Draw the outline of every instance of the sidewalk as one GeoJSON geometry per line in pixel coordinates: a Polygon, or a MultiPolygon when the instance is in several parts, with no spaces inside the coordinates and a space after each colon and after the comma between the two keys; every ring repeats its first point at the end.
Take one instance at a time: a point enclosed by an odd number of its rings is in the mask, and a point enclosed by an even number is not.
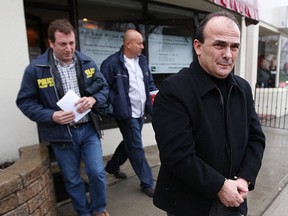
{"type": "Polygon", "coordinates": [[[288,130],[271,128],[267,127],[263,127],[264,132],[266,136],[266,147],[262,167],[258,176],[255,190],[251,192],[248,198],[249,216],[288,216],[288,185],[287,187],[288,179],[288,130]]]}
{"type": "MultiPolygon", "coordinates": [[[[249,194],[248,201],[249,212],[248,216],[288,216],[288,186],[286,186],[288,182],[288,130],[285,130],[263,127],[267,141],[263,164],[258,177],[255,190],[249,194]]],[[[126,162],[122,168],[129,176],[127,180],[117,180],[111,175],[107,174],[107,209],[111,216],[166,216],[166,213],[155,207],[152,202],[152,199],[143,194],[140,190],[139,181],[132,169],[129,162],[126,162]]],[[[159,171],[160,164],[157,147],[155,146],[145,147],[146,156],[152,169],[155,182],[159,171]]],[[[77,216],[70,203],[58,207],[58,216],[77,216]]],[[[105,163],[111,157],[105,157],[104,159],[105,163]]]]}

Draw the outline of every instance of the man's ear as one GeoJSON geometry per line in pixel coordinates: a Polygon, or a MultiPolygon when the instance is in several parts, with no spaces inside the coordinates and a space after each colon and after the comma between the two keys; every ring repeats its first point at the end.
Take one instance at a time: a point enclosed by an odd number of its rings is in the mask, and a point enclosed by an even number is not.
{"type": "Polygon", "coordinates": [[[49,38],[48,40],[50,48],[52,48],[53,50],[54,44],[49,38]]]}
{"type": "Polygon", "coordinates": [[[193,44],[196,54],[199,55],[201,54],[201,50],[202,44],[198,39],[194,39],[193,44]]]}

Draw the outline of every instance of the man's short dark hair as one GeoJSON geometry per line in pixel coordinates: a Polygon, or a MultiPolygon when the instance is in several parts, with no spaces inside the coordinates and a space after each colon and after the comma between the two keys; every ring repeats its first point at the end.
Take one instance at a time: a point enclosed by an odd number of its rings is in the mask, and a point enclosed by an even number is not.
{"type": "Polygon", "coordinates": [[[69,34],[73,31],[76,37],[76,33],[75,29],[70,22],[66,19],[57,19],[50,23],[48,27],[48,39],[52,41],[53,42],[55,42],[55,32],[58,31],[65,34],[69,34]]]}
{"type": "Polygon", "coordinates": [[[201,21],[197,27],[195,32],[194,39],[196,39],[202,43],[204,43],[205,38],[204,34],[204,30],[206,26],[206,25],[212,18],[217,17],[226,17],[230,19],[235,22],[235,23],[239,28],[240,30],[240,26],[236,17],[230,13],[225,11],[218,11],[209,14],[201,21]]]}
{"type": "MultiPolygon", "coordinates": [[[[230,19],[235,22],[235,23],[239,28],[240,30],[240,26],[238,21],[236,17],[230,13],[225,11],[219,11],[208,14],[203,20],[202,20],[196,28],[194,36],[194,39],[197,39],[199,42],[204,43],[205,38],[204,31],[205,28],[207,23],[214,17],[226,17],[230,19]]],[[[193,46],[193,60],[195,60],[197,56],[196,52],[193,46]]]]}

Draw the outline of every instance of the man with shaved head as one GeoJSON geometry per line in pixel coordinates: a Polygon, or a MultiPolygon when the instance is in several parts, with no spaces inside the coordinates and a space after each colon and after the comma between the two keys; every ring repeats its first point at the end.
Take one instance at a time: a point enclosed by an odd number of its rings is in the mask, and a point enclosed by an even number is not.
{"type": "Polygon", "coordinates": [[[189,68],[184,68],[176,74],[170,76],[163,81],[154,102],[152,122],[160,155],[161,164],[153,200],[155,205],[167,212],[168,216],[242,216],[247,215],[247,198],[249,191],[254,189],[257,175],[260,169],[265,145],[265,138],[257,115],[254,108],[253,99],[251,88],[247,81],[232,73],[240,47],[240,29],[236,18],[228,12],[220,11],[208,15],[199,25],[196,30],[193,43],[194,47],[194,58],[189,68]]]}
{"type": "Polygon", "coordinates": [[[144,121],[144,115],[147,113],[152,115],[152,103],[150,99],[150,92],[157,90],[155,85],[145,56],[141,54],[144,48],[142,35],[137,31],[133,29],[129,29],[124,33],[123,45],[118,52],[108,57],[101,65],[101,71],[106,79],[110,87],[110,93],[109,98],[113,108],[113,114],[112,114],[118,125],[123,137],[123,141],[118,146],[112,158],[106,165],[105,169],[109,174],[114,174],[116,178],[127,178],[126,174],[120,171],[120,166],[125,162],[128,157],[133,168],[140,181],[141,191],[152,198],[154,194],[154,183],[151,169],[146,159],[143,147],[141,133],[144,121]]]}

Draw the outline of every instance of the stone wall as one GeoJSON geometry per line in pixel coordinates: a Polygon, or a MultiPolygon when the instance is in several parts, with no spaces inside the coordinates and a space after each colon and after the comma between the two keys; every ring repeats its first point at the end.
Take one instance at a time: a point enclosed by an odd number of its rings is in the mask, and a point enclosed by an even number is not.
{"type": "Polygon", "coordinates": [[[29,216],[56,216],[57,207],[56,202],[52,175],[50,169],[49,153],[45,145],[39,144],[20,148],[20,159],[18,160],[12,165],[5,169],[0,171],[0,216],[29,216]]]}

